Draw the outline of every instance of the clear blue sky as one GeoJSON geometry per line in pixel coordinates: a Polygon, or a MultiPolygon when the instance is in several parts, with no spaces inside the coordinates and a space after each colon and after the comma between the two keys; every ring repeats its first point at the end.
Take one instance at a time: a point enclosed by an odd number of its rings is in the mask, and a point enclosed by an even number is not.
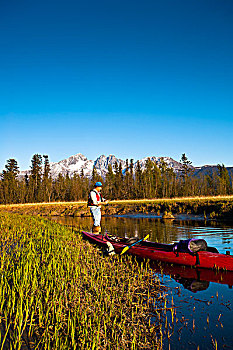
{"type": "Polygon", "coordinates": [[[0,116],[1,124],[0,147],[0,169],[4,168],[6,160],[12,157],[17,159],[21,169],[28,169],[33,153],[48,154],[51,161],[58,161],[76,153],[83,153],[91,160],[102,154],[114,154],[118,157],[138,159],[149,155],[170,156],[178,161],[184,152],[195,165],[222,163],[233,166],[233,49],[233,0],[188,0],[114,1],[42,0],[38,1],[24,0],[0,0],[0,116]]]}

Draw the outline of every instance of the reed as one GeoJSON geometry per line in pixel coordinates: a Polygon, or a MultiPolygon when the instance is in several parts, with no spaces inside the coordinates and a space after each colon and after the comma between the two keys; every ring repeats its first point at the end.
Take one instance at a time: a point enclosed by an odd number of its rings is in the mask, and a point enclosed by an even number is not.
{"type": "Polygon", "coordinates": [[[163,336],[161,332],[161,326],[158,318],[151,323],[150,318],[153,310],[153,315],[160,315],[161,311],[157,311],[156,300],[160,300],[160,287],[159,282],[151,271],[148,266],[134,261],[130,257],[116,255],[111,258],[104,257],[99,250],[83,240],[80,234],[73,229],[41,218],[5,213],[0,213],[0,242],[1,246],[0,265],[0,318],[1,330],[0,349],[141,349],[162,348],[163,336]]]}

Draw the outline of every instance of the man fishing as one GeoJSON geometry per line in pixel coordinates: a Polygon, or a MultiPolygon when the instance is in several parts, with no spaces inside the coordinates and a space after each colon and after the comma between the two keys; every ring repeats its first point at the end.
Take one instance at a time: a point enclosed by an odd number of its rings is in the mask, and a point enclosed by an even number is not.
{"type": "Polygon", "coordinates": [[[94,189],[90,191],[88,199],[88,206],[90,209],[91,214],[94,222],[93,225],[92,232],[96,234],[100,233],[101,231],[100,222],[101,224],[101,204],[106,204],[110,201],[108,201],[102,197],[101,193],[102,189],[102,183],[100,182],[96,182],[95,186],[94,184],[94,189]]]}

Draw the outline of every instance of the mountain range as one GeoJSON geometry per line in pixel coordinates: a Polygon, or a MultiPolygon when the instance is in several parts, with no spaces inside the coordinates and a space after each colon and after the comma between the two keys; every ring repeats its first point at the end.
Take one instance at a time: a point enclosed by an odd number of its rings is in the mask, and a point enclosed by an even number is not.
{"type": "MultiPolygon", "coordinates": [[[[106,156],[104,155],[99,156],[96,160],[89,160],[87,157],[80,153],[78,153],[58,162],[51,162],[50,167],[51,171],[50,172],[52,178],[57,178],[59,174],[66,175],[68,174],[71,178],[75,173],[80,175],[82,171],[86,177],[91,177],[94,165],[98,174],[104,178],[108,170],[108,165],[111,165],[113,169],[116,161],[118,165],[121,163],[124,174],[126,167],[126,161],[118,158],[113,155],[106,156]]],[[[159,166],[163,160],[166,163],[168,167],[173,169],[175,173],[179,174],[183,165],[170,157],[158,157],[152,156],[149,158],[159,166]]],[[[217,166],[205,165],[201,167],[192,167],[195,175],[200,176],[203,174],[212,173],[217,170],[217,166]]],[[[139,160],[142,169],[145,169],[146,161],[149,157],[146,157],[139,160]]],[[[25,170],[20,172],[20,177],[30,173],[30,170],[25,170]]],[[[134,161],[134,171],[138,162],[134,161]]],[[[233,168],[228,168],[228,171],[233,171],[233,168]]]]}

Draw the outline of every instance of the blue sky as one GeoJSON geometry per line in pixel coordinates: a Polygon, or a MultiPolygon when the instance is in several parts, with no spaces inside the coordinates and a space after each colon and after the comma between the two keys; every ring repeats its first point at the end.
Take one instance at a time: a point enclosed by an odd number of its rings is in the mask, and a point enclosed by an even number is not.
{"type": "Polygon", "coordinates": [[[233,147],[233,2],[229,0],[218,1],[214,0],[112,1],[84,1],[70,0],[62,1],[0,0],[0,115],[1,125],[0,148],[0,169],[4,168],[7,158],[16,158],[21,169],[28,169],[33,153],[48,154],[51,161],[58,161],[73,154],[82,153],[92,160],[102,154],[114,154],[118,157],[138,159],[149,155],[170,156],[178,161],[184,152],[195,165],[223,163],[233,167],[232,151],[233,147]]]}

